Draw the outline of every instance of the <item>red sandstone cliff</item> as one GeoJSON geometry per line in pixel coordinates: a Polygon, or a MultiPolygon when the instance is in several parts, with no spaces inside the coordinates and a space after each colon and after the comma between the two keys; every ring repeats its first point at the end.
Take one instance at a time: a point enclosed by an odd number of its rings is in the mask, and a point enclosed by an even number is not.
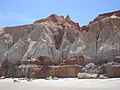
{"type": "MultiPolygon", "coordinates": [[[[5,60],[8,60],[8,62],[13,64],[13,66],[9,65],[8,67],[2,67],[3,71],[8,69],[13,70],[15,67],[16,73],[16,77],[20,73],[22,65],[25,66],[26,70],[33,74],[37,77],[41,77],[45,76],[46,72],[52,74],[56,73],[57,77],[60,72],[63,74],[63,76],[76,76],[77,73],[81,71],[82,73],[81,68],[86,64],[92,62],[96,63],[101,65],[112,61],[114,57],[119,56],[120,56],[120,11],[114,11],[116,12],[107,13],[98,15],[94,20],[87,25],[80,27],[78,23],[73,22],[69,16],[68,15],[65,19],[63,16],[58,16],[54,14],[53,14],[48,17],[44,19],[38,20],[36,21],[32,24],[20,26],[11,27],[7,27],[3,28],[0,32],[0,62],[3,63],[2,65],[5,66],[4,64],[5,60]],[[55,65],[56,66],[60,65],[58,72],[54,70],[54,73],[48,72],[47,71],[52,68],[48,66],[50,65],[50,66],[55,65]],[[70,73],[70,75],[66,75],[66,72],[70,71],[70,72],[74,71],[74,74],[70,73]],[[61,72],[64,68],[68,70],[68,71],[61,72]],[[14,67],[14,68],[8,68],[10,67],[14,67]],[[79,57],[83,57],[82,59],[79,57]]],[[[26,76],[25,72],[21,72],[20,76],[21,75],[26,76]]],[[[1,75],[4,75],[7,71],[5,72],[0,72],[1,75]]],[[[55,69],[58,67],[55,67],[51,69],[55,69]]],[[[120,76],[120,73],[119,75],[116,76],[120,76]]],[[[11,74],[10,71],[9,74],[11,74]]]]}

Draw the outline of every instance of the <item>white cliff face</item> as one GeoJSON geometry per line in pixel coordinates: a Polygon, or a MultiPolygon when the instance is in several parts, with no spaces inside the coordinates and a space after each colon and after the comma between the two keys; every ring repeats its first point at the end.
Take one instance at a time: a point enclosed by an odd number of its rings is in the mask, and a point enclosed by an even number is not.
{"type": "Polygon", "coordinates": [[[85,32],[85,30],[80,33],[82,34],[78,36],[78,40],[77,38],[71,46],[70,53],[69,51],[69,56],[77,56],[84,55],[86,57],[90,57],[88,58],[93,59],[95,58],[99,60],[113,60],[113,57],[118,56],[120,55],[120,17],[112,15],[113,16],[106,17],[102,19],[89,24],[88,27],[89,27],[88,31],[86,27],[87,32],[86,30],[85,32]]]}
{"type": "Polygon", "coordinates": [[[24,40],[20,39],[4,54],[4,58],[2,59],[6,59],[10,60],[10,62],[14,63],[14,62],[22,59],[28,47],[29,42],[25,42],[24,40]]]}
{"type": "Polygon", "coordinates": [[[112,60],[112,58],[118,55],[120,55],[120,18],[108,18],[108,20],[103,24],[104,26],[100,32],[98,40],[98,48],[97,55],[105,59],[112,60]]]}
{"type": "MultiPolygon", "coordinates": [[[[40,23],[36,23],[29,25],[20,26],[16,27],[8,27],[1,31],[1,39],[4,35],[4,38],[7,34],[11,35],[12,41],[11,47],[9,47],[3,43],[0,45],[1,51],[0,55],[1,60],[7,59],[13,62],[24,59],[29,58],[37,58],[41,56],[48,57],[51,62],[56,63],[60,62],[62,59],[63,58],[68,56],[71,44],[75,41],[75,38],[77,38],[77,35],[79,32],[74,25],[71,24],[74,22],[70,21],[68,22],[62,17],[60,17],[52,15],[52,16],[47,19],[44,22],[44,20],[40,23]]],[[[7,42],[7,43],[11,44],[8,42],[7,42]]],[[[5,40],[7,40],[6,38],[5,40]]],[[[2,42],[2,40],[0,41],[2,42]]]]}
{"type": "Polygon", "coordinates": [[[38,41],[34,46],[28,53],[27,57],[34,58],[35,57],[36,58],[41,56],[45,56],[50,58],[50,59],[54,61],[55,60],[59,60],[57,59],[61,58],[61,54],[55,47],[55,45],[51,38],[48,36],[47,37],[45,33],[43,33],[42,35],[41,33],[40,39],[39,37],[38,41]]]}
{"type": "Polygon", "coordinates": [[[83,56],[84,54],[84,49],[86,48],[86,44],[85,44],[83,35],[81,33],[71,46],[69,54],[69,56],[83,56]]]}
{"type": "Polygon", "coordinates": [[[8,51],[8,47],[6,47],[6,44],[2,42],[0,42],[0,62],[4,56],[4,54],[8,51]]]}
{"type": "Polygon", "coordinates": [[[0,43],[0,61],[1,61],[3,57],[4,59],[4,55],[7,51],[8,53],[8,51],[11,46],[13,42],[12,36],[9,34],[2,35],[2,34],[1,32],[0,43]]]}
{"type": "Polygon", "coordinates": [[[74,29],[67,28],[63,36],[62,41],[60,48],[60,50],[62,54],[62,58],[65,58],[69,56],[69,54],[71,46],[77,38],[79,36],[75,35],[80,33],[76,30],[72,30],[74,29]]]}
{"type": "Polygon", "coordinates": [[[37,58],[41,56],[43,56],[48,57],[50,61],[54,63],[58,63],[61,60],[67,57],[76,56],[81,56],[89,57],[89,59],[92,59],[96,57],[100,60],[112,60],[113,57],[120,55],[120,17],[114,15],[108,16],[99,16],[91,23],[86,26],[88,28],[86,28],[82,31],[78,28],[81,28],[76,23],[71,21],[70,18],[65,19],[61,16],[59,17],[55,15],[51,15],[51,16],[45,19],[36,21],[35,23],[28,25],[13,27],[7,27],[0,31],[0,61],[7,59],[13,62],[27,58],[37,58]]]}

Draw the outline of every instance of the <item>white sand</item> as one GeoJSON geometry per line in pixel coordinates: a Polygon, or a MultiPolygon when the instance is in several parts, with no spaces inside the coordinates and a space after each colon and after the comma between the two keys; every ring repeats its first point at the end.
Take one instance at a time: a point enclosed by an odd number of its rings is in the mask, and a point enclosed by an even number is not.
{"type": "Polygon", "coordinates": [[[25,80],[23,80],[19,82],[13,82],[13,79],[3,79],[1,80],[0,78],[0,90],[120,90],[120,78],[108,79],[81,79],[69,78],[65,78],[67,79],[51,80],[38,79],[31,81],[33,82],[29,82],[25,80]]]}

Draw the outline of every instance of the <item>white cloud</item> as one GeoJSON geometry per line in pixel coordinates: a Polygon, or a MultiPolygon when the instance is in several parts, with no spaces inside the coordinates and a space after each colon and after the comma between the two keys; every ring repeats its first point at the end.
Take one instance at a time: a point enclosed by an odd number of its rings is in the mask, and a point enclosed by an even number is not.
{"type": "Polygon", "coordinates": [[[15,20],[20,21],[30,22],[34,20],[31,18],[26,17],[20,14],[15,13],[11,12],[6,12],[8,13],[2,14],[0,12],[0,20],[8,20],[6,21],[10,20],[14,20],[17,21],[15,20]]]}
{"type": "Polygon", "coordinates": [[[8,18],[8,16],[0,13],[0,20],[7,20],[8,18]]]}
{"type": "Polygon", "coordinates": [[[17,25],[22,24],[26,24],[24,23],[28,24],[26,23],[31,23],[36,19],[29,17],[27,17],[23,15],[17,13],[11,12],[7,12],[5,13],[0,13],[0,28],[5,26],[9,26],[14,25],[14,27],[17,23],[17,25]]]}
{"type": "Polygon", "coordinates": [[[33,21],[33,19],[31,18],[29,18],[19,14],[11,12],[9,12],[7,13],[8,17],[14,18],[13,19],[22,21],[29,22],[33,21]]]}

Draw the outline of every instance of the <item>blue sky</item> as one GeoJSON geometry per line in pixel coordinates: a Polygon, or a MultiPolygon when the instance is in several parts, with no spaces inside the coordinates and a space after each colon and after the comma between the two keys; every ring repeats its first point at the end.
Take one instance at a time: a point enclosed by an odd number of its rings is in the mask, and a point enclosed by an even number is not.
{"type": "Polygon", "coordinates": [[[70,15],[71,19],[76,22],[79,22],[80,26],[84,25],[88,23],[92,20],[99,14],[106,13],[104,12],[109,12],[113,11],[120,10],[120,0],[0,0],[0,28],[2,28],[6,26],[13,26],[27,24],[33,23],[36,20],[40,19],[45,18],[51,14],[64,15],[62,16],[70,15]]]}

